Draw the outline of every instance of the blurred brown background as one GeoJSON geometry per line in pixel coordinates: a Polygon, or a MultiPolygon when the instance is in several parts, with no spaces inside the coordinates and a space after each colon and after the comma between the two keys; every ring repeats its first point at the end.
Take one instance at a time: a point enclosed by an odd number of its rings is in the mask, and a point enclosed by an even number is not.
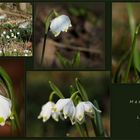
{"type": "Polygon", "coordinates": [[[104,39],[105,35],[104,23],[105,7],[104,3],[86,2],[82,3],[78,3],[74,2],[74,3],[67,2],[59,3],[48,2],[46,3],[36,3],[35,6],[35,32],[34,30],[35,38],[35,62],[34,64],[35,68],[40,68],[40,62],[42,50],[44,34],[44,22],[50,11],[54,9],[61,15],[64,14],[69,16],[71,20],[72,24],[72,28],[69,29],[67,33],[63,32],[57,37],[55,38],[49,31],[47,41],[45,55],[43,68],[60,68],[60,65],[56,56],[56,51],[60,51],[63,56],[71,60],[73,56],[76,51],[79,50],[81,54],[81,64],[79,68],[86,68],[103,69],[105,64],[104,49],[105,45],[104,44],[104,39]]]}

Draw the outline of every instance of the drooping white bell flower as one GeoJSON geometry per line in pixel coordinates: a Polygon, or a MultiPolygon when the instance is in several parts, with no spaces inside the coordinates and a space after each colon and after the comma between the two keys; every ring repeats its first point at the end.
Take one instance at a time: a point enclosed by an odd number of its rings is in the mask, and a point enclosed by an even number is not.
{"type": "Polygon", "coordinates": [[[101,110],[97,109],[90,101],[85,101],[87,102],[83,102],[84,108],[86,113],[94,113],[94,110],[100,113],[101,113],[101,110]]]}
{"type": "Polygon", "coordinates": [[[64,118],[64,119],[68,119],[66,118],[69,117],[73,125],[74,123],[75,111],[75,107],[73,101],[69,98],[65,99],[59,99],[54,107],[53,111],[56,112],[63,112],[64,118]]]}
{"type": "Polygon", "coordinates": [[[68,16],[64,15],[60,15],[62,16],[59,16],[55,18],[51,21],[50,28],[51,32],[53,33],[56,38],[61,32],[61,31],[65,32],[63,31],[67,32],[68,28],[71,27],[72,27],[71,22],[68,16]]]}
{"type": "Polygon", "coordinates": [[[41,112],[40,113],[38,117],[38,119],[39,119],[43,118],[43,122],[45,122],[51,117],[52,113],[52,108],[53,108],[55,104],[52,102],[50,101],[48,102],[42,106],[41,112]]]}
{"type": "Polygon", "coordinates": [[[78,122],[80,124],[82,124],[84,122],[85,118],[85,113],[84,115],[85,111],[84,107],[83,102],[81,102],[79,103],[78,104],[76,107],[75,119],[77,123],[78,122]]]}
{"type": "Polygon", "coordinates": [[[75,119],[78,123],[82,124],[84,122],[85,118],[85,113],[92,114],[94,113],[94,110],[100,113],[101,113],[101,110],[97,109],[90,101],[87,101],[83,102],[78,103],[78,105],[76,107],[75,119]]]}
{"type": "Polygon", "coordinates": [[[59,112],[63,110],[64,106],[70,102],[71,100],[68,98],[64,99],[59,99],[56,103],[53,109],[54,112],[59,112]]]}
{"type": "Polygon", "coordinates": [[[11,116],[11,119],[13,119],[13,117],[11,115],[11,106],[12,108],[11,100],[1,95],[0,96],[0,125],[3,126],[5,125],[5,121],[11,116]]]}

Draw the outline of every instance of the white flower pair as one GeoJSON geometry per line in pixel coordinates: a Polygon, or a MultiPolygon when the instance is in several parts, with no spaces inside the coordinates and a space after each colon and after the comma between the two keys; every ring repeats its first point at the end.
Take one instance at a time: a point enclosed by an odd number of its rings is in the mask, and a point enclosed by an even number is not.
{"type": "Polygon", "coordinates": [[[52,118],[56,121],[58,121],[60,116],[61,119],[63,115],[64,117],[64,119],[70,118],[72,124],[75,124],[77,121],[80,125],[81,124],[84,122],[85,118],[85,113],[92,114],[94,114],[94,110],[100,113],[102,112],[94,106],[90,101],[86,101],[84,102],[82,101],[78,103],[76,107],[74,105],[73,101],[69,98],[65,99],[59,99],[56,103],[55,105],[54,103],[50,101],[46,103],[46,104],[42,106],[42,109],[40,115],[39,114],[38,119],[43,118],[43,122],[46,122],[52,115],[52,118]]]}
{"type": "Polygon", "coordinates": [[[11,105],[11,100],[1,95],[0,96],[0,126],[4,126],[7,119],[10,117],[10,119],[13,119],[12,115],[10,114],[12,114],[11,111],[12,103],[11,105]]]}
{"type": "Polygon", "coordinates": [[[62,16],[59,16],[55,18],[51,21],[50,28],[51,32],[53,33],[56,38],[60,33],[61,31],[65,32],[63,31],[67,32],[68,28],[71,27],[72,27],[71,22],[68,16],[64,15],[60,15],[62,16]]]}

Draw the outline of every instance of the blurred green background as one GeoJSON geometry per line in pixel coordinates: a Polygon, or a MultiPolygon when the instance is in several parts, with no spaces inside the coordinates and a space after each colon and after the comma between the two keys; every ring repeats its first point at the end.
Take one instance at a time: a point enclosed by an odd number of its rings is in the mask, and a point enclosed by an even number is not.
{"type": "MultiPolygon", "coordinates": [[[[124,54],[128,51],[131,46],[134,34],[135,29],[138,24],[140,24],[140,3],[136,2],[128,2],[130,3],[124,2],[116,2],[112,3],[112,70],[114,75],[114,71],[115,71],[120,59],[121,59],[124,54]]],[[[140,34],[138,34],[136,48],[135,46],[134,55],[134,62],[132,62],[136,65],[139,65],[140,68],[140,34]]],[[[126,65],[123,65],[123,73],[125,73],[127,64],[126,65]]],[[[128,62],[128,58],[126,61],[126,63],[128,62]]]]}
{"type": "MultiPolygon", "coordinates": [[[[79,136],[79,135],[75,127],[76,126],[72,126],[69,120],[62,121],[56,122],[54,120],[50,119],[45,123],[42,122],[42,120],[38,120],[37,117],[39,114],[41,110],[42,105],[48,102],[48,98],[52,90],[51,89],[48,82],[50,80],[59,88],[64,95],[64,96],[69,98],[70,97],[69,88],[70,84],[75,85],[75,78],[77,77],[81,80],[82,84],[86,90],[89,98],[91,102],[95,99],[98,101],[100,108],[102,111],[102,116],[104,128],[107,135],[110,135],[110,104],[110,100],[109,83],[110,73],[108,72],[80,72],[72,71],[74,72],[64,71],[66,72],[61,71],[57,72],[58,71],[28,71],[26,75],[27,88],[26,90],[27,98],[27,102],[26,106],[27,112],[26,118],[27,136],[32,137],[38,137],[45,136],[49,137],[49,136],[53,137],[66,136],[75,137],[79,136]]],[[[93,136],[93,132],[90,132],[90,136],[93,136]]],[[[56,96],[55,101],[59,100],[56,96]]],[[[89,132],[91,127],[89,123],[89,132]]]]}

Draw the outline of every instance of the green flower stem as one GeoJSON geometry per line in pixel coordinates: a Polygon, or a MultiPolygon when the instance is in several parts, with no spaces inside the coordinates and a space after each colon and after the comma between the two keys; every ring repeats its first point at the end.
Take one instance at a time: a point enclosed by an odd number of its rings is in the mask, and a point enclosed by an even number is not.
{"type": "MultiPolygon", "coordinates": [[[[60,99],[62,96],[61,96],[57,93],[56,92],[52,92],[49,97],[49,101],[52,101],[54,96],[55,95],[57,95],[60,99]]],[[[63,97],[63,98],[64,98],[65,97],[63,97]]]]}
{"type": "Polygon", "coordinates": [[[124,81],[127,82],[128,82],[128,77],[130,70],[130,68],[131,66],[134,53],[134,51],[136,43],[136,39],[139,31],[140,25],[140,23],[136,28],[133,40],[131,48],[131,52],[130,57],[128,62],[128,66],[126,72],[125,78],[124,81]]]}
{"type": "Polygon", "coordinates": [[[49,82],[50,86],[55,93],[56,94],[61,98],[64,99],[65,98],[61,92],[55,85],[55,84],[50,81],[49,82]]]}
{"type": "Polygon", "coordinates": [[[44,40],[42,53],[41,58],[41,66],[43,63],[45,51],[46,42],[47,38],[47,34],[44,35],[44,40]]]}
{"type": "Polygon", "coordinates": [[[85,137],[85,135],[82,127],[77,123],[75,124],[78,131],[81,137],[85,137]]]}
{"type": "Polygon", "coordinates": [[[49,30],[50,22],[54,16],[55,17],[58,16],[57,12],[54,10],[52,10],[47,17],[45,21],[45,29],[44,40],[42,52],[41,59],[41,66],[43,63],[45,51],[45,47],[46,49],[45,45],[46,46],[47,35],[49,30]]]}
{"type": "Polygon", "coordinates": [[[80,91],[77,91],[73,93],[70,98],[73,100],[74,98],[75,100],[75,98],[79,92],[80,91]]]}
{"type": "Polygon", "coordinates": [[[12,111],[14,118],[12,121],[13,126],[14,130],[20,130],[20,128],[19,119],[16,111],[16,107],[15,94],[13,90],[12,82],[10,78],[6,72],[1,66],[0,69],[0,76],[2,79],[7,88],[8,92],[8,95],[12,102],[12,111]]]}
{"type": "Polygon", "coordinates": [[[86,137],[89,137],[88,130],[85,122],[83,125],[85,131],[86,137]]]}

